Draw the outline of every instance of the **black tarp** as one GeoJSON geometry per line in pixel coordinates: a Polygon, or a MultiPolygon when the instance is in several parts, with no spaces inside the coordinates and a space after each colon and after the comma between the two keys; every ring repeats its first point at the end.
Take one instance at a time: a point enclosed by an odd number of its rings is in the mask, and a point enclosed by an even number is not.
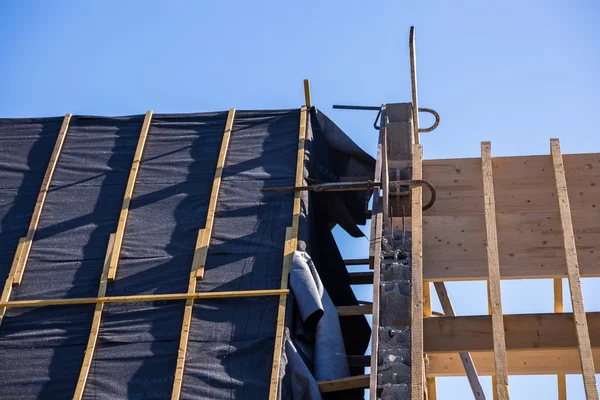
{"type": "MultiPolygon", "coordinates": [[[[15,288],[10,300],[96,297],[109,235],[116,230],[121,204],[144,116],[114,118],[73,116],[45,204],[21,285],[15,288]]],[[[107,296],[186,292],[198,229],[203,229],[227,112],[153,116],[129,212],[116,279],[108,285],[107,296]]],[[[264,194],[261,187],[294,186],[300,110],[237,111],[225,165],[204,279],[198,282],[197,291],[276,289],[280,284],[285,228],[291,224],[293,194],[264,194]]],[[[278,300],[272,297],[195,301],[181,397],[185,399],[263,399],[268,397],[278,300]]],[[[184,301],[105,304],[96,350],[85,391],[85,399],[121,399],[170,398],[184,307],[184,301]]],[[[47,399],[72,398],[90,331],[94,305],[9,309],[0,328],[0,399],[47,399]]],[[[25,236],[41,182],[63,118],[38,119],[0,119],[0,283],[4,284],[20,237],[25,236]]],[[[313,259],[324,261],[317,266],[335,305],[356,304],[351,291],[334,280],[344,267],[328,227],[338,222],[351,233],[356,232],[350,221],[363,222],[360,210],[364,195],[338,197],[344,205],[343,211],[318,210],[317,222],[306,221],[325,231],[312,234],[313,259]],[[313,245],[325,235],[324,247],[313,245]]],[[[307,171],[325,163],[333,169],[327,180],[362,169],[372,171],[374,163],[322,115],[312,109],[310,140],[323,140],[324,153],[307,151],[307,171]]],[[[367,320],[359,316],[359,329],[345,327],[347,352],[357,354],[366,348],[369,338],[367,320]]],[[[308,173],[324,181],[322,175],[308,173]]]]}

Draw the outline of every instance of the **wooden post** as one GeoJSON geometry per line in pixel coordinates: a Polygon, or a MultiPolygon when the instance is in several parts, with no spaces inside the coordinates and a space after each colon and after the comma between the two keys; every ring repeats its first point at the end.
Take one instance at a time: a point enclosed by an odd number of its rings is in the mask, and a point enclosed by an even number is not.
{"type": "Polygon", "coordinates": [[[153,113],[151,110],[146,113],[138,141],[137,147],[134,156],[125,192],[114,242],[114,248],[112,251],[108,274],[108,280],[111,281],[115,279],[119,260],[122,242],[127,221],[128,213],[137,175],[139,170],[143,154],[144,148],[152,117],[153,113]]]}
{"type": "Polygon", "coordinates": [[[309,79],[304,79],[304,84],[305,104],[308,109],[309,109],[312,107],[310,90],[310,83],[309,79]]]}
{"type": "MultiPolygon", "coordinates": [[[[431,294],[431,282],[424,282],[423,287],[423,317],[426,318],[432,317],[431,294]]],[[[428,391],[428,400],[437,400],[437,395],[436,380],[434,376],[430,378],[426,378],[427,387],[428,391]]]]}
{"type": "MultiPolygon", "coordinates": [[[[422,400],[424,395],[424,364],[423,341],[423,253],[422,230],[422,186],[413,186],[411,190],[411,197],[412,211],[411,215],[412,235],[412,259],[411,322],[411,400],[422,400]]],[[[412,164],[412,180],[422,180],[422,168],[423,152],[422,145],[416,144],[413,149],[412,164]]]]}
{"type": "MultiPolygon", "coordinates": [[[[198,279],[203,279],[205,266],[207,258],[214,223],[214,219],[219,193],[221,180],[234,121],[235,115],[235,108],[231,108],[228,113],[226,124],[215,171],[207,214],[205,228],[200,230],[197,239],[188,285],[187,293],[194,293],[196,290],[196,284],[198,279]]],[[[191,327],[194,299],[192,298],[186,300],[184,315],[182,324],[176,369],[171,399],[178,400],[180,397],[183,378],[187,348],[191,327]]]]}
{"type": "Polygon", "coordinates": [[[551,139],[551,153],[553,164],[563,236],[565,255],[571,299],[578,344],[585,391],[587,400],[598,400],[598,392],[596,384],[595,371],[587,321],[585,313],[580,281],[580,276],[577,252],[573,228],[564,166],[560,146],[559,139],[551,139]]]}
{"type": "Polygon", "coordinates": [[[494,190],[491,151],[491,142],[482,142],[481,146],[482,158],[483,192],[484,197],[485,217],[487,240],[488,271],[489,277],[488,283],[493,327],[494,351],[494,356],[496,375],[496,380],[495,389],[500,400],[509,400],[508,383],[508,378],[506,358],[506,348],[501,298],[500,275],[498,247],[494,190]]]}
{"type": "MultiPolygon", "coordinates": [[[[25,238],[23,237],[19,239],[17,247],[15,256],[13,260],[9,274],[5,283],[0,301],[4,303],[8,302],[12,291],[14,275],[16,271],[25,238]]],[[[6,311],[6,307],[0,307],[0,326],[6,311]]]]}
{"type": "MultiPolygon", "coordinates": [[[[292,227],[286,229],[283,264],[282,268],[281,289],[286,289],[288,285],[289,274],[291,269],[294,252],[296,251],[300,216],[301,210],[301,192],[295,192],[293,208],[292,227]]],[[[281,295],[279,301],[273,360],[270,384],[269,396],[269,400],[276,400],[278,396],[281,364],[281,356],[283,348],[283,342],[285,318],[286,299],[286,295],[281,295]]],[[[307,117],[307,106],[302,106],[300,114],[299,135],[296,170],[295,183],[295,187],[302,186],[303,182],[307,117]]]]}
{"type": "MultiPolygon", "coordinates": [[[[85,353],[84,360],[82,365],[73,400],[81,400],[83,397],[84,391],[95,350],[100,327],[102,312],[104,307],[104,303],[96,303],[92,324],[87,346],[85,353]]],[[[115,233],[110,234],[102,273],[98,293],[98,297],[105,297],[108,280],[108,272],[112,251],[114,247],[115,233]]]]}
{"type": "Polygon", "coordinates": [[[66,113],[61,127],[45,174],[43,180],[38,196],[27,234],[23,241],[21,250],[16,253],[15,257],[17,260],[16,269],[11,280],[13,285],[20,285],[22,280],[24,271],[32,245],[32,244],[45,202],[45,201],[58,160],[65,140],[72,115],[66,113]]]}
{"type": "MultiPolygon", "coordinates": [[[[555,278],[553,282],[554,294],[554,313],[564,313],[563,299],[563,295],[562,291],[563,287],[562,282],[562,278],[555,278]]],[[[557,374],[558,396],[558,400],[567,400],[566,383],[566,374],[557,374]]]]}

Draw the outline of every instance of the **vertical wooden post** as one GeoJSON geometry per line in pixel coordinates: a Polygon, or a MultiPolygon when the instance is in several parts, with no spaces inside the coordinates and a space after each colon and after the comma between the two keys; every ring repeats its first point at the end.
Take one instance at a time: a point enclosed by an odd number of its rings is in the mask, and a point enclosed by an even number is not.
{"type": "Polygon", "coordinates": [[[496,379],[495,390],[500,400],[509,400],[508,383],[508,378],[506,358],[506,348],[504,326],[501,299],[500,276],[495,203],[491,151],[491,142],[482,142],[481,146],[482,162],[483,187],[487,244],[488,270],[489,278],[488,283],[491,308],[495,367],[496,379]]]}
{"type": "MultiPolygon", "coordinates": [[[[282,268],[281,289],[287,289],[290,270],[292,265],[293,255],[296,250],[301,209],[301,191],[296,191],[294,195],[292,227],[286,229],[283,264],[282,268]]],[[[281,356],[283,348],[283,342],[285,319],[286,299],[287,295],[281,295],[279,301],[275,342],[269,394],[269,400],[276,400],[278,395],[281,365],[281,356]]],[[[295,183],[296,187],[302,186],[304,169],[306,132],[307,122],[307,106],[302,106],[300,114],[299,135],[296,170],[295,183]]]]}
{"type": "Polygon", "coordinates": [[[306,106],[309,110],[312,106],[311,99],[310,87],[310,83],[309,79],[304,79],[304,84],[305,104],[306,106]]]}
{"type": "MultiPolygon", "coordinates": [[[[431,282],[424,282],[423,287],[423,317],[426,318],[432,317],[431,294],[431,282]]],[[[428,392],[428,400],[437,400],[437,395],[436,378],[434,377],[428,378],[426,380],[428,392]]]]}
{"type": "MultiPolygon", "coordinates": [[[[411,213],[412,237],[412,265],[411,318],[411,400],[422,400],[425,391],[424,380],[423,325],[423,253],[422,230],[422,186],[416,185],[411,188],[411,199],[412,209],[411,213]]],[[[413,149],[412,164],[412,180],[422,180],[422,168],[423,152],[422,145],[416,144],[413,149]]]]}
{"type": "MultiPolygon", "coordinates": [[[[76,388],[73,400],[81,400],[83,397],[84,391],[92,361],[99,332],[104,303],[96,303],[95,308],[92,325],[84,358],[76,388]]],[[[110,234],[102,273],[97,297],[104,297],[106,294],[108,279],[108,272],[111,256],[114,247],[115,233],[110,234]]]]}
{"type": "Polygon", "coordinates": [[[119,260],[122,242],[127,221],[128,213],[137,175],[139,170],[143,154],[144,148],[152,117],[153,113],[151,110],[146,113],[138,141],[131,168],[130,173],[125,192],[114,242],[114,248],[111,256],[108,274],[108,280],[111,281],[115,279],[119,260]]]}
{"type": "MultiPolygon", "coordinates": [[[[226,124],[215,171],[206,219],[205,228],[200,230],[197,238],[195,251],[188,283],[188,293],[195,293],[197,280],[203,278],[214,222],[214,218],[219,194],[221,179],[231,135],[235,114],[235,109],[231,108],[228,113],[226,124]]],[[[180,398],[188,344],[191,327],[194,299],[186,299],[186,301],[180,336],[180,342],[178,350],[178,355],[171,399],[176,400],[180,398]]]]}
{"type": "MultiPolygon", "coordinates": [[[[563,299],[563,295],[562,291],[563,287],[562,282],[562,278],[555,278],[553,283],[554,293],[554,313],[564,313],[563,299]]],[[[567,400],[566,385],[566,374],[557,374],[558,396],[558,400],[567,400]]]]}
{"type": "Polygon", "coordinates": [[[553,163],[562,230],[569,285],[574,319],[586,397],[589,400],[597,400],[598,396],[592,352],[580,281],[580,274],[569,200],[563,161],[558,139],[551,139],[551,154],[553,163]]]}
{"type": "Polygon", "coordinates": [[[41,215],[54,172],[65,140],[72,115],[66,113],[61,127],[45,174],[43,180],[38,196],[27,234],[23,241],[21,250],[14,256],[17,260],[16,269],[12,278],[12,285],[20,285],[36,231],[41,215]]]}

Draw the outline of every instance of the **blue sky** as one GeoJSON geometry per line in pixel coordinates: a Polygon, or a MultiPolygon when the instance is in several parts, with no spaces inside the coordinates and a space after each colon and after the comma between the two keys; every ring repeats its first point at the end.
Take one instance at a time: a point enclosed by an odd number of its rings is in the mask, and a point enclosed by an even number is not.
{"type": "MultiPolygon", "coordinates": [[[[420,106],[436,108],[443,120],[437,131],[421,135],[426,158],[479,157],[481,140],[492,140],[494,155],[549,154],[549,137],[560,137],[563,153],[600,152],[598,109],[600,102],[600,4],[592,0],[468,1],[341,1],[307,2],[260,1],[196,2],[188,1],[46,1],[0,2],[0,117],[50,116],[68,113],[106,115],[140,114],[149,109],[163,113],[239,109],[294,108],[303,104],[302,78],[311,78],[313,103],[340,125],[360,145],[373,155],[377,133],[372,129],[373,113],[331,110],[331,104],[378,105],[385,102],[411,101],[407,41],[410,24],[417,27],[417,56],[420,106]]],[[[552,283],[543,280],[503,282],[503,304],[505,313],[552,312],[552,283]]],[[[487,313],[484,282],[449,284],[450,295],[459,314],[487,313]]],[[[509,378],[512,399],[556,399],[555,376],[509,378]]],[[[438,399],[469,398],[470,392],[465,379],[439,379],[438,399]]],[[[336,230],[345,257],[364,257],[367,253],[367,241],[352,239],[336,230]]],[[[584,279],[584,294],[587,310],[600,311],[599,283],[584,279]]],[[[584,399],[580,376],[568,376],[569,399],[584,399]]],[[[362,287],[358,297],[369,300],[369,291],[362,287]]],[[[482,378],[490,399],[490,378],[482,378]]]]}

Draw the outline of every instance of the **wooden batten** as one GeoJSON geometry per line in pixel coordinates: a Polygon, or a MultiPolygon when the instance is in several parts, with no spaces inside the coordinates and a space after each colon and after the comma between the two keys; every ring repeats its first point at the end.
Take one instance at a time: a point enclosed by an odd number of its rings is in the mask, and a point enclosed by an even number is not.
{"type": "Polygon", "coordinates": [[[506,360],[506,349],[501,299],[500,280],[500,267],[499,263],[496,218],[496,213],[493,176],[492,167],[491,146],[490,142],[481,142],[484,204],[487,239],[488,272],[489,276],[488,280],[489,298],[491,310],[494,340],[494,354],[496,382],[494,390],[497,394],[499,400],[509,400],[508,383],[508,376],[506,360]]]}
{"type": "Polygon", "coordinates": [[[595,375],[594,361],[591,347],[587,321],[585,313],[580,281],[579,263],[577,253],[567,185],[559,139],[551,139],[551,153],[553,164],[556,186],[557,198],[559,207],[564,246],[564,257],[567,268],[568,279],[578,344],[586,398],[591,400],[598,399],[598,393],[595,375]]]}
{"type": "Polygon", "coordinates": [[[147,136],[150,126],[153,113],[150,109],[145,115],[133,160],[126,188],[119,218],[117,229],[115,233],[114,247],[112,250],[108,274],[108,280],[111,281],[115,279],[118,265],[123,238],[127,222],[129,207],[133,193],[138,171],[139,171],[147,136]]]}
{"type": "MultiPolygon", "coordinates": [[[[0,302],[5,303],[9,301],[10,295],[12,291],[14,275],[16,271],[20,256],[21,255],[25,238],[20,238],[17,247],[15,257],[13,260],[9,274],[6,280],[1,297],[0,302]]],[[[0,307],[0,326],[6,311],[6,307],[0,307]]]]}
{"type": "Polygon", "coordinates": [[[27,233],[20,248],[15,255],[16,262],[16,268],[12,277],[12,285],[20,285],[22,280],[25,268],[40,218],[51,183],[52,178],[57,165],[64,142],[68,131],[69,125],[72,115],[66,114],[56,140],[54,148],[46,170],[38,196],[27,233]]]}
{"type": "MultiPolygon", "coordinates": [[[[197,279],[203,279],[214,222],[222,175],[224,167],[234,122],[235,114],[235,109],[231,108],[228,113],[226,123],[219,154],[216,165],[206,219],[205,227],[199,231],[196,243],[188,284],[188,293],[196,293],[197,279]]],[[[188,344],[191,327],[194,301],[195,299],[191,298],[186,300],[180,336],[180,342],[178,350],[178,355],[171,399],[176,400],[180,398],[188,344]]]]}
{"type": "MultiPolygon", "coordinates": [[[[289,274],[291,270],[293,255],[297,248],[298,233],[301,209],[301,192],[295,192],[294,196],[292,226],[286,229],[281,281],[281,289],[286,289],[288,286],[289,274]]],[[[279,300],[275,341],[272,369],[270,379],[269,400],[277,400],[280,384],[281,358],[283,347],[286,303],[286,296],[282,295],[279,300]]],[[[306,131],[307,123],[307,107],[303,106],[300,111],[299,134],[296,169],[295,184],[296,187],[303,186],[305,152],[306,131]]]]}
{"type": "MultiPolygon", "coordinates": [[[[91,329],[83,362],[77,384],[73,400],[82,400],[93,357],[99,333],[102,314],[104,306],[104,303],[96,303],[91,329]]],[[[115,233],[110,234],[103,269],[101,276],[98,293],[98,297],[105,297],[107,288],[108,278],[108,272],[112,250],[114,247],[115,233]]]]}
{"type": "MultiPolygon", "coordinates": [[[[422,186],[413,186],[411,190],[411,199],[412,209],[411,213],[412,257],[411,296],[411,400],[422,400],[425,388],[424,383],[425,376],[424,371],[423,330],[423,254],[422,238],[423,236],[422,213],[422,186]]],[[[417,144],[413,147],[412,164],[412,180],[418,180],[422,179],[422,170],[423,152],[422,145],[417,144]]]]}

